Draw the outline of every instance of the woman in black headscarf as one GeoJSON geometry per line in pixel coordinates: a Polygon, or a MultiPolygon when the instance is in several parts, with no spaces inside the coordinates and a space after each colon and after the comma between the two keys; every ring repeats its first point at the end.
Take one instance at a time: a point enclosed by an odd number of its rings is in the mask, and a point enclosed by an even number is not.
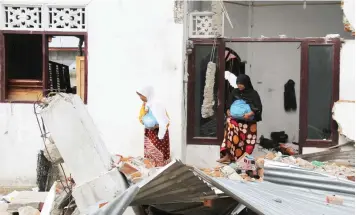
{"type": "Polygon", "coordinates": [[[244,153],[252,154],[255,145],[257,140],[257,122],[262,120],[261,116],[262,114],[262,104],[258,93],[254,89],[251,82],[250,77],[244,74],[242,74],[237,77],[236,83],[238,88],[235,88],[232,92],[227,105],[228,108],[227,113],[227,123],[224,134],[224,139],[222,143],[220,153],[221,159],[218,160],[218,162],[225,163],[229,163],[232,161],[238,160],[244,153]],[[237,100],[243,100],[251,107],[251,111],[243,116],[244,119],[232,119],[230,112],[230,106],[237,100]],[[253,116],[253,120],[249,119],[253,116]]]}

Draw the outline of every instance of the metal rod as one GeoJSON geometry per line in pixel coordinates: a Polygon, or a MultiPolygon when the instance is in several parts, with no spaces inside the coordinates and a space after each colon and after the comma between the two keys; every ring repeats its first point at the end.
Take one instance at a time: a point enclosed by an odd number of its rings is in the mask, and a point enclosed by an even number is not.
{"type": "MultiPolygon", "coordinates": [[[[303,6],[304,2],[299,2],[301,3],[294,2],[296,3],[285,3],[267,4],[254,4],[254,7],[261,7],[278,6],[303,6]]],[[[316,3],[318,2],[307,2],[307,5],[340,5],[340,3],[338,2],[332,2],[328,3],[324,2],[316,3]]],[[[226,3],[234,4],[247,7],[250,5],[246,4],[232,1],[223,1],[226,3]]],[[[256,3],[255,1],[254,3],[256,3]]]]}
{"type": "Polygon", "coordinates": [[[232,29],[233,28],[234,28],[228,13],[226,9],[222,0],[219,0],[220,5],[229,23],[232,29]]]}

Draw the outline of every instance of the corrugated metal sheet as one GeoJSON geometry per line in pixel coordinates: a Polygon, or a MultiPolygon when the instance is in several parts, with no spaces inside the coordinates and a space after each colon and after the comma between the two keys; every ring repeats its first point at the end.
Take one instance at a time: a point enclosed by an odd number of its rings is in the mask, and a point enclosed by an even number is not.
{"type": "Polygon", "coordinates": [[[214,215],[218,214],[221,215],[230,215],[233,210],[235,209],[238,204],[238,202],[232,198],[228,197],[229,198],[225,198],[215,199],[213,202],[211,207],[204,206],[204,202],[184,203],[179,203],[165,204],[153,205],[154,207],[172,214],[197,215],[214,215]]]}
{"type": "Polygon", "coordinates": [[[338,205],[332,205],[326,204],[326,196],[335,193],[305,189],[287,188],[284,186],[275,184],[268,182],[243,182],[220,178],[213,178],[202,175],[206,180],[226,194],[245,205],[258,214],[271,215],[286,215],[284,214],[293,215],[309,214],[318,215],[351,215],[355,214],[354,201],[354,195],[343,194],[344,204],[340,206],[338,205]]]}
{"type": "Polygon", "coordinates": [[[213,187],[196,175],[193,167],[189,167],[185,165],[180,161],[176,160],[161,169],[155,174],[138,184],[140,189],[133,202],[133,204],[145,205],[154,204],[158,202],[161,204],[167,203],[184,202],[198,202],[203,199],[210,198],[219,198],[213,187]]]}
{"type": "Polygon", "coordinates": [[[119,215],[124,213],[126,209],[132,201],[135,196],[139,190],[139,187],[136,185],[130,187],[126,190],[120,195],[118,196],[113,200],[102,208],[91,214],[94,215],[119,215]]]}
{"type": "Polygon", "coordinates": [[[354,142],[350,142],[345,144],[336,146],[328,149],[329,150],[315,153],[299,155],[298,155],[294,157],[299,157],[308,161],[312,161],[314,160],[324,162],[328,161],[328,162],[341,164],[344,165],[348,165],[355,166],[355,144],[354,142]]]}
{"type": "MultiPolygon", "coordinates": [[[[280,174],[284,170],[285,177],[281,176],[281,180],[285,185],[294,186],[293,188],[265,181],[263,182],[245,182],[235,181],[223,178],[213,178],[208,176],[199,170],[185,165],[179,161],[172,161],[170,164],[162,168],[155,174],[133,186],[139,188],[137,194],[127,195],[134,200],[130,204],[126,197],[116,200],[120,206],[125,207],[129,205],[151,205],[157,208],[168,212],[180,214],[229,214],[236,206],[238,202],[259,214],[274,215],[283,215],[287,214],[294,215],[306,214],[325,215],[344,215],[354,214],[354,193],[345,191],[347,187],[354,190],[354,183],[340,180],[335,180],[327,176],[310,171],[304,172],[300,169],[295,170],[295,172],[285,171],[289,168],[279,168],[280,174]],[[327,195],[341,195],[344,199],[344,204],[340,206],[336,205],[329,205],[325,203],[327,195]],[[218,207],[209,208],[203,206],[202,199],[216,199],[218,207]],[[330,187],[332,188],[322,188],[318,183],[330,187]],[[231,201],[227,196],[233,198],[237,202],[231,201]],[[293,182],[293,180],[299,180],[299,182],[293,182]]],[[[267,166],[271,169],[273,168],[267,162],[267,166]]],[[[278,176],[275,175],[269,179],[278,176]]]]}
{"type": "Polygon", "coordinates": [[[351,181],[344,179],[339,178],[328,175],[315,172],[315,171],[304,169],[294,166],[278,162],[271,161],[269,160],[265,160],[265,167],[264,171],[265,177],[265,181],[273,182],[274,183],[289,186],[300,188],[306,188],[310,189],[326,191],[342,193],[349,194],[355,194],[355,183],[351,181]]]}
{"type": "Polygon", "coordinates": [[[180,161],[176,160],[157,171],[157,172],[141,182],[132,186],[127,190],[108,205],[100,209],[95,213],[98,215],[111,215],[114,210],[120,215],[123,211],[118,209],[128,207],[129,205],[133,206],[140,205],[151,205],[161,210],[173,213],[194,215],[195,214],[207,215],[220,214],[230,214],[238,203],[234,200],[225,196],[219,195],[223,193],[205,181],[195,172],[194,168],[185,165],[180,161]],[[206,207],[202,204],[204,199],[218,199],[216,204],[213,208],[206,207]]]}

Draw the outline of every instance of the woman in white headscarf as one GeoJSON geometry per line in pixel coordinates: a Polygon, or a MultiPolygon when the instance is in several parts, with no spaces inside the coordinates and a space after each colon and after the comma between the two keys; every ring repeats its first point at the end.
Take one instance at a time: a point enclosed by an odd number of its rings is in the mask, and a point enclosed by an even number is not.
{"type": "Polygon", "coordinates": [[[155,99],[154,95],[154,91],[151,86],[147,86],[137,91],[137,93],[143,102],[140,113],[139,119],[142,124],[145,125],[144,150],[144,157],[149,159],[157,166],[164,166],[170,162],[170,148],[169,133],[168,129],[169,125],[169,118],[165,108],[160,102],[155,99]],[[154,126],[148,127],[145,121],[145,117],[149,116],[154,118],[154,126]]]}

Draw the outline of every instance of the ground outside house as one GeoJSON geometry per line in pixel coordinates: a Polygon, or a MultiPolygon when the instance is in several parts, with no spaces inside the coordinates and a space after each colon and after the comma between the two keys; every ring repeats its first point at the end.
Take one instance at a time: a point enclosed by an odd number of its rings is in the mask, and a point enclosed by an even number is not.
{"type": "MultiPolygon", "coordinates": [[[[275,149],[269,150],[260,146],[256,150],[256,157],[245,155],[237,162],[226,165],[219,165],[214,168],[199,168],[174,160],[164,167],[156,168],[148,159],[109,154],[81,99],[77,95],[62,94],[50,97],[38,106],[38,117],[42,118],[50,134],[46,139],[44,149],[39,155],[39,171],[47,171],[47,177],[39,178],[39,187],[29,191],[15,191],[3,196],[0,205],[1,213],[8,214],[15,212],[26,215],[37,214],[60,214],[123,214],[194,214],[202,212],[206,214],[215,214],[217,210],[225,214],[273,214],[277,211],[284,211],[285,204],[302,214],[312,213],[314,209],[323,210],[324,214],[334,214],[341,206],[346,214],[354,214],[354,182],[355,173],[354,164],[354,141],[313,155],[301,155],[290,156],[275,149]],[[313,201],[314,208],[300,208],[301,202],[297,201],[292,204],[289,199],[299,199],[302,195],[301,201],[313,201]],[[58,168],[60,173],[63,163],[71,174],[64,177],[63,173],[51,174],[49,170],[58,168]],[[273,207],[262,207],[263,202],[252,199],[261,195],[264,201],[271,201],[275,202],[273,207]],[[72,132],[63,126],[70,119],[77,131],[72,132]],[[80,117],[63,119],[62,112],[70,116],[74,114],[80,117]],[[77,151],[77,156],[73,159],[72,151],[77,151]],[[89,166],[94,168],[82,168],[89,166]]],[[[39,177],[46,175],[38,173],[39,177]]]]}
{"type": "Polygon", "coordinates": [[[321,214],[326,215],[355,214],[355,120],[355,80],[354,5],[353,0],[335,1],[272,2],[260,1],[229,1],[105,0],[79,0],[72,2],[65,0],[59,5],[53,1],[14,1],[0,2],[0,108],[0,215],[110,215],[114,214],[195,215],[248,215],[321,214]],[[225,103],[235,85],[239,74],[249,74],[253,87],[260,95],[263,105],[262,121],[257,123],[257,135],[254,139],[254,152],[250,155],[244,154],[236,161],[224,164],[216,162],[220,157],[220,146],[224,137],[225,103]],[[137,118],[142,103],[136,94],[137,87],[152,84],[158,96],[166,106],[171,122],[169,127],[171,162],[163,167],[155,167],[152,161],[144,157],[143,127],[137,118]]]}

